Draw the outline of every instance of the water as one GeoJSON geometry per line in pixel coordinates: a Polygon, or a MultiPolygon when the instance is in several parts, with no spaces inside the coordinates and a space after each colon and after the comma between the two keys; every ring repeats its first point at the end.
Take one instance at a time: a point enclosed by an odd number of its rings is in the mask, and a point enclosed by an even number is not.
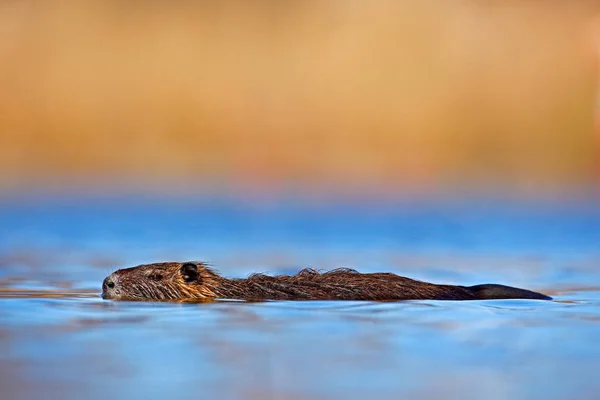
{"type": "Polygon", "coordinates": [[[306,204],[291,201],[259,205],[214,198],[167,200],[129,197],[124,199],[37,199],[5,200],[0,207],[0,384],[2,399],[41,398],[96,398],[343,399],[438,399],[597,399],[600,388],[597,372],[600,368],[600,209],[590,200],[540,204],[521,202],[443,199],[429,202],[306,204]],[[293,273],[305,266],[328,269],[347,265],[364,272],[389,271],[424,280],[465,285],[494,282],[540,290],[555,297],[554,302],[517,300],[458,302],[422,301],[380,303],[370,302],[274,302],[252,303],[224,301],[207,304],[178,304],[111,302],[99,298],[101,279],[117,268],[164,260],[208,260],[225,276],[244,276],[252,272],[293,273]]]}

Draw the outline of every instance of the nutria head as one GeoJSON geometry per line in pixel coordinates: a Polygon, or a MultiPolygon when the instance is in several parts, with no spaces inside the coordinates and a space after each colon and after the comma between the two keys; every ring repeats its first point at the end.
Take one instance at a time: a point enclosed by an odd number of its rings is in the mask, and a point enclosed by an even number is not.
{"type": "Polygon", "coordinates": [[[214,299],[218,295],[211,289],[218,285],[219,276],[212,271],[203,262],[169,262],[151,264],[118,270],[104,279],[102,287],[102,298],[115,300],[176,301],[202,301],[214,299]]]}

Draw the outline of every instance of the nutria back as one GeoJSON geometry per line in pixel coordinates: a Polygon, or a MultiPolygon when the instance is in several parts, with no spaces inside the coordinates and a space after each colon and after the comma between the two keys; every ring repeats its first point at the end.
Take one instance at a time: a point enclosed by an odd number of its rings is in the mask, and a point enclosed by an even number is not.
{"type": "Polygon", "coordinates": [[[366,300],[379,301],[402,300],[472,300],[495,299],[529,299],[550,300],[551,298],[540,293],[502,285],[489,284],[466,287],[460,286],[435,284],[415,280],[389,273],[360,273],[351,269],[342,268],[319,274],[315,269],[305,269],[294,275],[282,275],[272,276],[261,274],[254,274],[245,279],[230,279],[221,276],[201,262],[168,262],[143,265],[116,271],[105,279],[103,283],[102,295],[103,299],[151,301],[209,301],[217,299],[264,300],[366,300]]]}

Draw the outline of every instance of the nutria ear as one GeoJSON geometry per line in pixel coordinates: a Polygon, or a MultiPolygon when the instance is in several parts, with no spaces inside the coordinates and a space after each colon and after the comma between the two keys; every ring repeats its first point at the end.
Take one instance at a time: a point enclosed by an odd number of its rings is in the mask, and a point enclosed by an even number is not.
{"type": "Polygon", "coordinates": [[[183,280],[187,283],[198,281],[199,275],[198,268],[196,264],[189,262],[185,263],[184,262],[180,268],[180,272],[183,280]]]}

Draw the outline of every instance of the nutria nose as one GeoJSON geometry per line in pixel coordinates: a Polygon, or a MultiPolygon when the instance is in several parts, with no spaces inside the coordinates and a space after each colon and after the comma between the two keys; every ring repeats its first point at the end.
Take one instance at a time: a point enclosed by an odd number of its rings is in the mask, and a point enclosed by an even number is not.
{"type": "Polygon", "coordinates": [[[103,289],[103,291],[105,291],[109,289],[113,289],[115,287],[115,283],[109,278],[111,277],[108,277],[104,279],[102,287],[103,289]]]}

